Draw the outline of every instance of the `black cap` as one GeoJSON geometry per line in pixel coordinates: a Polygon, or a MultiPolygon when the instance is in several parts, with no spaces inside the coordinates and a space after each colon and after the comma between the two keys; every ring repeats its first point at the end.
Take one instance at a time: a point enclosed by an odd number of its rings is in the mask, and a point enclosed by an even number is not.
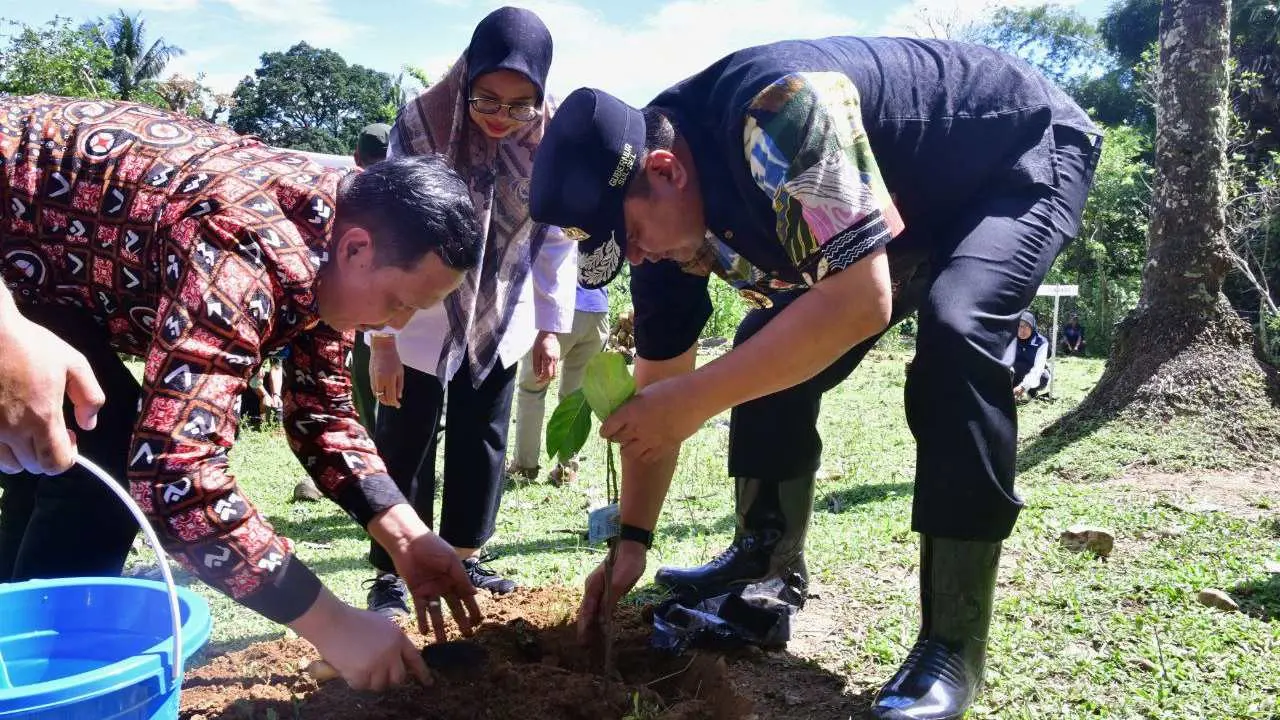
{"type": "Polygon", "coordinates": [[[391,127],[384,123],[375,123],[366,126],[361,130],[357,140],[356,150],[364,159],[375,161],[385,158],[387,152],[388,142],[391,127]]]}
{"type": "Polygon", "coordinates": [[[549,123],[536,154],[530,189],[530,213],[534,221],[563,228],[568,236],[579,243],[579,284],[588,289],[606,286],[617,274],[625,261],[626,235],[623,217],[623,199],[644,152],[645,122],[641,112],[603,91],[582,87],[566,97],[549,123]]]}

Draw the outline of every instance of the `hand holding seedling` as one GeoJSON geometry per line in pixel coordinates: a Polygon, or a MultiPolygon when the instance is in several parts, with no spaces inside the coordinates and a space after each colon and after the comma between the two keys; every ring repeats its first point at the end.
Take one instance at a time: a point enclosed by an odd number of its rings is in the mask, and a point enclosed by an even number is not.
{"type": "Polygon", "coordinates": [[[608,569],[605,562],[600,564],[587,578],[578,618],[578,636],[580,642],[587,643],[604,630],[615,611],[618,601],[633,588],[646,569],[646,548],[637,542],[620,540],[615,547],[611,582],[607,579],[608,569]]]}
{"type": "MultiPolygon", "coordinates": [[[[596,355],[586,366],[582,388],[561,401],[548,424],[547,451],[563,463],[576,456],[586,442],[591,426],[591,411],[603,422],[635,395],[635,381],[627,370],[624,358],[618,353],[609,352],[596,355]]],[[[644,571],[646,547],[636,542],[621,541],[615,536],[609,536],[609,554],[588,579],[579,618],[579,639],[602,647],[604,673],[608,678],[613,673],[611,618],[618,599],[632,588],[644,571]]],[[[619,514],[620,485],[611,444],[607,448],[606,488],[610,506],[597,512],[612,510],[619,514]]]]}
{"type": "Polygon", "coordinates": [[[621,446],[624,457],[645,462],[651,462],[679,447],[682,442],[694,434],[707,418],[702,415],[684,387],[686,375],[659,381],[644,388],[610,415],[603,423],[600,432],[601,436],[621,446]]]}

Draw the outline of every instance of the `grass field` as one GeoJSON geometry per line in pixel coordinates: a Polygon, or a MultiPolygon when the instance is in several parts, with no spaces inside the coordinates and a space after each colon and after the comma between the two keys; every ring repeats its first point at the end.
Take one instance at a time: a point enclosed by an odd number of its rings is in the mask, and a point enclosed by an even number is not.
{"type": "MultiPolygon", "coordinates": [[[[1032,403],[1021,408],[1022,466],[1018,490],[1028,505],[1003,555],[986,689],[971,718],[1280,718],[1280,577],[1263,569],[1280,558],[1280,476],[1269,470],[1219,468],[1219,449],[1175,428],[1155,440],[1111,428],[1063,448],[1038,436],[1039,430],[1083,397],[1102,371],[1101,360],[1066,359],[1058,364],[1057,401],[1032,403]],[[1060,531],[1078,522],[1111,528],[1117,545],[1109,560],[1068,552],[1057,543],[1060,531]],[[1196,604],[1195,593],[1205,587],[1222,588],[1241,603],[1241,612],[1224,613],[1196,604]]],[[[818,595],[799,619],[793,652],[810,660],[815,669],[845,678],[847,694],[869,696],[896,668],[917,632],[917,541],[909,526],[914,448],[901,411],[906,348],[878,348],[849,380],[825,398],[822,423],[826,448],[807,551],[818,595]]],[[[557,583],[576,588],[603,554],[581,542],[589,494],[603,495],[604,446],[595,438],[585,449],[584,469],[577,485],[558,489],[542,483],[509,487],[490,550],[499,556],[493,566],[525,585],[557,583]]],[[[364,602],[366,536],[331,503],[297,504],[288,501],[301,471],[278,430],[246,433],[231,458],[242,487],[279,530],[299,543],[299,554],[341,598],[358,605],[364,602]]],[[[642,586],[660,565],[698,563],[724,547],[732,535],[731,485],[724,475],[728,416],[712,420],[686,445],[642,586]]],[[[282,630],[197,584],[215,609],[214,649],[224,649],[281,636],[282,630]]]]}

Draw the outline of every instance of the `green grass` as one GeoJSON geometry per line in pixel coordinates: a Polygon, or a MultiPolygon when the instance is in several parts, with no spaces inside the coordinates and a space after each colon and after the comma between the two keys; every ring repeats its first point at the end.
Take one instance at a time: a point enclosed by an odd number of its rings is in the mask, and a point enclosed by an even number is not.
{"type": "MultiPolygon", "coordinates": [[[[1058,364],[1057,401],[1032,403],[1021,408],[1022,459],[1018,490],[1028,504],[1003,556],[986,689],[971,718],[1280,718],[1280,584],[1263,573],[1263,562],[1280,558],[1280,520],[1246,519],[1230,512],[1196,513],[1178,510],[1153,491],[1108,481],[1138,463],[1177,469],[1214,465],[1215,447],[1190,429],[1174,427],[1154,438],[1109,426],[1066,447],[1037,433],[1082,397],[1102,372],[1101,360],[1066,359],[1058,364]],[[1079,521],[1113,528],[1118,546],[1109,561],[1068,553],[1056,544],[1059,531],[1079,521]],[[1245,612],[1225,614],[1196,605],[1193,593],[1210,585],[1247,600],[1245,612]],[[1158,533],[1175,525],[1183,532],[1164,538],[1158,533]]],[[[905,350],[888,343],[824,400],[822,422],[825,451],[808,548],[813,573],[826,606],[838,609],[841,618],[820,651],[822,666],[848,678],[850,693],[870,693],[895,670],[917,632],[916,539],[909,526],[915,448],[902,415],[905,350]]],[[[491,550],[500,556],[494,566],[524,585],[560,583],[578,587],[602,553],[578,540],[586,521],[587,493],[603,495],[604,445],[592,436],[579,485],[556,489],[542,483],[508,488],[491,550]]],[[[232,466],[246,492],[281,531],[299,543],[299,554],[341,598],[359,605],[364,597],[366,539],[334,505],[287,502],[301,471],[277,431],[246,434],[232,456],[232,466]]],[[[732,534],[731,484],[726,478],[727,416],[710,421],[685,447],[642,586],[661,564],[696,564],[725,546],[732,534]]],[[[215,610],[214,645],[223,648],[281,635],[282,630],[197,584],[215,610]]]]}

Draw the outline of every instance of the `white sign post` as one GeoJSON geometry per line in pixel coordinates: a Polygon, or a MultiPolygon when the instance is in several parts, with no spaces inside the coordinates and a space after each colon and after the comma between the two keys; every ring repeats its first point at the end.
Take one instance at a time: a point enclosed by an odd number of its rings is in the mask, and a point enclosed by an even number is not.
{"type": "Polygon", "coordinates": [[[1050,381],[1047,391],[1048,396],[1053,397],[1053,386],[1056,376],[1056,361],[1058,346],[1058,330],[1060,297],[1078,297],[1078,285],[1042,285],[1037,292],[1037,296],[1050,296],[1054,298],[1054,303],[1050,355],[1050,381]]]}

